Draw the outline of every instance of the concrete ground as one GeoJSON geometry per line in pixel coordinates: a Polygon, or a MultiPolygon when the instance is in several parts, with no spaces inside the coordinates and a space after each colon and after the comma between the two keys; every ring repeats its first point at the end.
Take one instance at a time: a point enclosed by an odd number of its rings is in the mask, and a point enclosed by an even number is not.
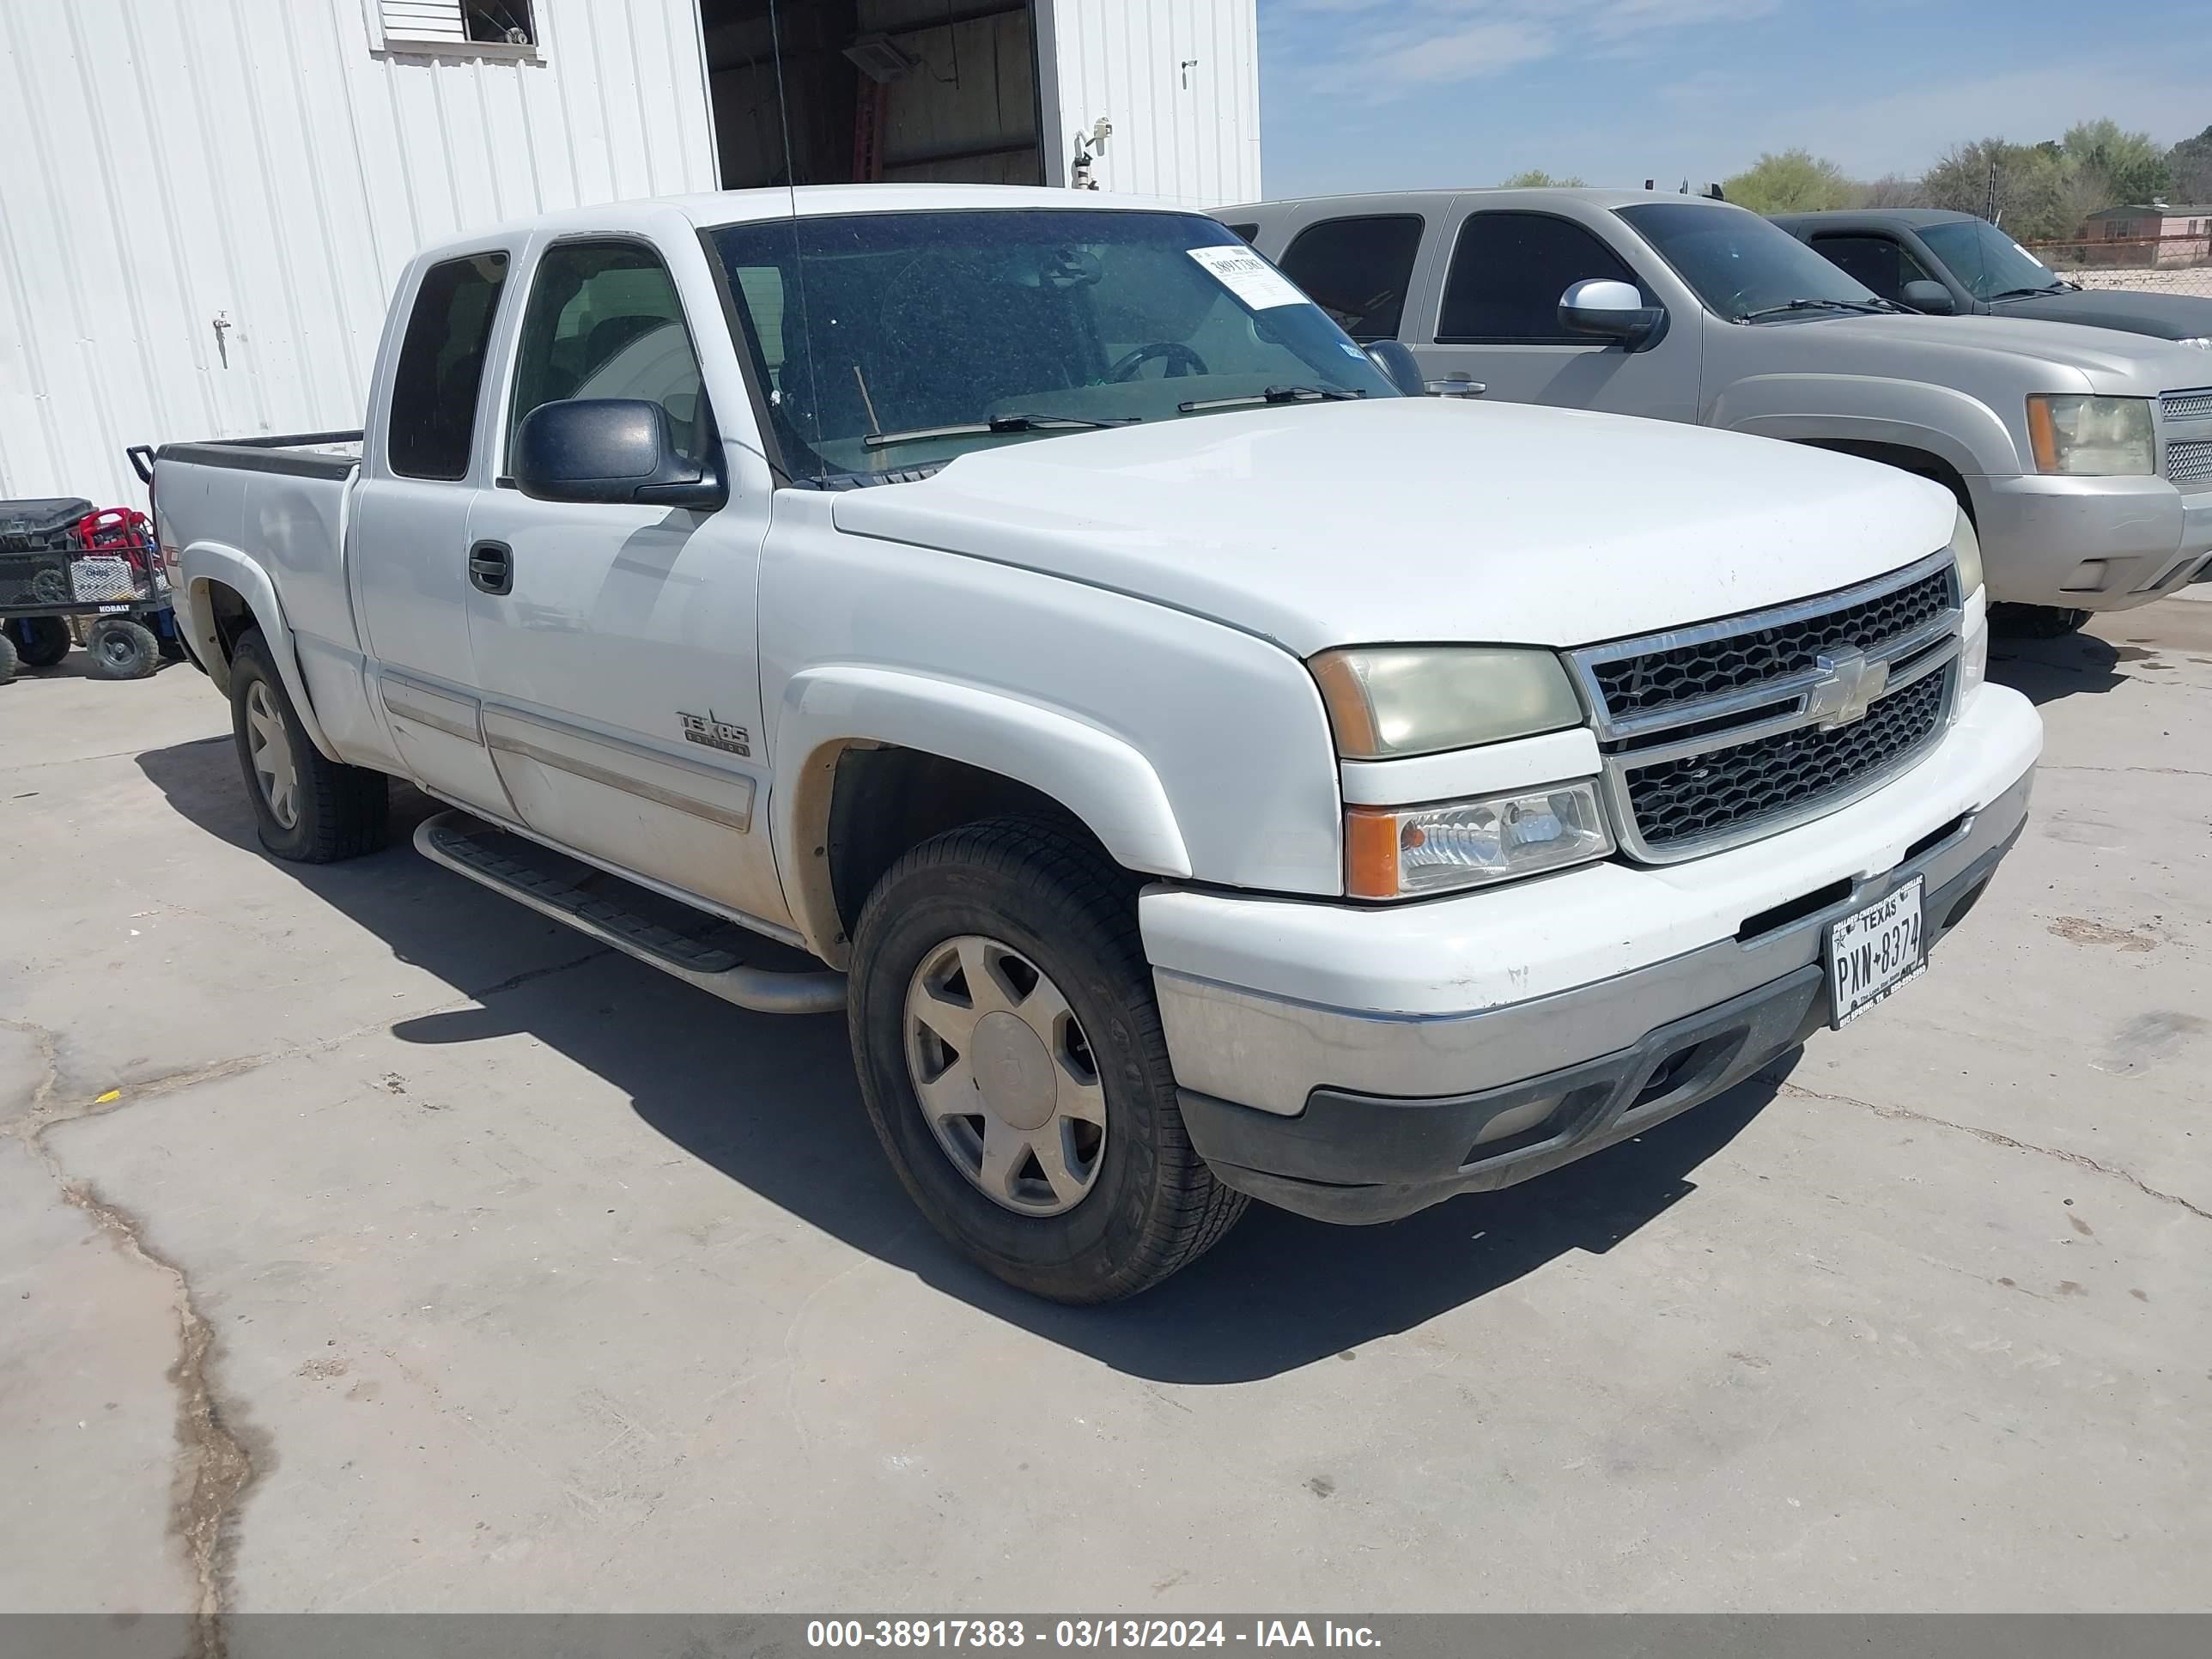
{"type": "Polygon", "coordinates": [[[1078,1312],[1030,1303],[958,1263],[915,1218],[865,1127],[838,1020],[747,1017],[394,849],[351,866],[290,867],[258,852],[221,705],[189,667],[122,685],[58,671],[0,690],[0,1608],[888,1610],[2184,1609],[2210,1602],[2212,1126],[2212,605],[2167,602],[2061,642],[2002,649],[1996,672],[2042,704],[2051,739],[2030,830],[1990,895],[1906,995],[1759,1084],[1559,1176],[1378,1229],[1340,1231],[1257,1208],[1213,1256],[1123,1308],[1078,1312]]]}

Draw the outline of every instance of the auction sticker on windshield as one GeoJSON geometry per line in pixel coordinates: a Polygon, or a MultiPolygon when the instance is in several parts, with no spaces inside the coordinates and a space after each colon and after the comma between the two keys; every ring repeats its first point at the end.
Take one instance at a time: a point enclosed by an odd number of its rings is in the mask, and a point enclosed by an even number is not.
{"type": "Polygon", "coordinates": [[[1922,923],[1923,878],[1917,877],[1885,898],[1834,923],[1830,931],[1829,958],[1832,1026],[1839,1028],[1923,971],[1926,965],[1922,923]]]}
{"type": "Polygon", "coordinates": [[[1259,256],[1246,248],[1215,246],[1187,250],[1190,257],[1207,270],[1250,309],[1260,310],[1307,302],[1306,296],[1259,256]]]}

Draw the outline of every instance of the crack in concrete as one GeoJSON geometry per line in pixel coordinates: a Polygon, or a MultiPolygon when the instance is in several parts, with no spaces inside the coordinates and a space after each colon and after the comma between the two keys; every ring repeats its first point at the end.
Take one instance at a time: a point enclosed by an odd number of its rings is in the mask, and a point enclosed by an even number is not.
{"type": "Polygon", "coordinates": [[[2212,1221],[2212,1212],[2180,1195],[2154,1188],[2130,1171],[2098,1161],[2082,1153],[2022,1141],[1998,1132],[1906,1109],[1809,1089],[1773,1073],[1762,1073],[1760,1077],[1784,1095],[1855,1106],[1887,1118],[1921,1122],[1959,1132],[1992,1146],[2045,1156],[2126,1183],[2154,1200],[2176,1206],[2204,1219],[2212,1221]]]}
{"type": "Polygon", "coordinates": [[[2191,768],[2164,766],[2101,766],[2081,764],[2057,764],[2039,762],[2039,769],[2050,772],[2080,772],[2097,774],[2143,774],[2203,777],[2212,777],[2212,771],[2191,768]]]}
{"type": "Polygon", "coordinates": [[[58,1125],[104,1115],[118,1102],[57,1105],[60,1079],[59,1042],[53,1031],[26,1022],[5,1019],[0,1024],[29,1037],[36,1046],[43,1073],[25,1109],[5,1125],[6,1132],[44,1167],[66,1201],[86,1214],[125,1255],[162,1274],[172,1285],[179,1328],[177,1357],[166,1376],[177,1392],[176,1434],[178,1450],[172,1480],[170,1528],[183,1545],[197,1591],[187,1659],[223,1659],[227,1646],[221,1620],[234,1539],[233,1523],[240,1504],[256,1475],[255,1467],[210,1381],[215,1344],[214,1328],[200,1312],[185,1272],[148,1244],[141,1220],[98,1195],[88,1182],[70,1176],[44,1139],[58,1125]]]}

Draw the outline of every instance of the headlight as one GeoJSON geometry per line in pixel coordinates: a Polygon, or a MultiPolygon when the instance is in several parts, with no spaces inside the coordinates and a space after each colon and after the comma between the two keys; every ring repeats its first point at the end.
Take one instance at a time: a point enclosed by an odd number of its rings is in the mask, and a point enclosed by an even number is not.
{"type": "Polygon", "coordinates": [[[1326,705],[1340,756],[1351,759],[1384,759],[1420,755],[1543,733],[1581,725],[1583,716],[1565,668],[1550,651],[1522,647],[1437,646],[1370,647],[1329,651],[1314,658],[1310,665],[1326,705]]]}
{"type": "Polygon", "coordinates": [[[1957,568],[1960,596],[1962,603],[1984,585],[1984,572],[1978,534],[1971,520],[1962,507],[1956,514],[1951,544],[1957,568]]]}
{"type": "Polygon", "coordinates": [[[2035,395],[2027,399],[2028,428],[2036,465],[2041,473],[2080,476],[2149,476],[2157,471],[2151,404],[2148,398],[2097,397],[2081,395],[2035,395]]]}
{"type": "Polygon", "coordinates": [[[1505,880],[1607,856],[1614,848],[1593,783],[1586,781],[1474,800],[1406,809],[1352,808],[1346,814],[1347,893],[1355,898],[1387,899],[1419,896],[1505,880]]]}

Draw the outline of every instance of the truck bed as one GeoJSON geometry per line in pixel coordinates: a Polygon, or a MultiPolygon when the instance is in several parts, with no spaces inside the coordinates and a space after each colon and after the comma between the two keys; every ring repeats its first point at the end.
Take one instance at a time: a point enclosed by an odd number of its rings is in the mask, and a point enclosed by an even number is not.
{"type": "MultiPolygon", "coordinates": [[[[173,461],[209,466],[308,477],[344,479],[360,464],[363,432],[353,430],[168,443],[151,451],[146,465],[138,465],[143,480],[151,483],[151,462],[173,461]]],[[[144,451],[133,451],[134,465],[144,451]]]]}

